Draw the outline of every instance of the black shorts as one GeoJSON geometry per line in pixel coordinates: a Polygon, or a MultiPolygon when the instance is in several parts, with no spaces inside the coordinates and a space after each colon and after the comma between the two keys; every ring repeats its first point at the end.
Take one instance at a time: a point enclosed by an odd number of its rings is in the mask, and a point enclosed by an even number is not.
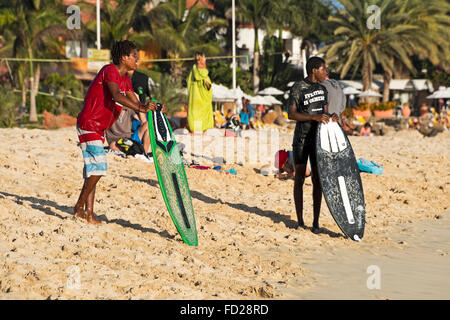
{"type": "Polygon", "coordinates": [[[310,161],[311,167],[316,167],[316,149],[315,142],[311,139],[294,139],[295,143],[293,145],[293,151],[294,161],[295,165],[302,164],[306,165],[309,157],[310,161]]]}

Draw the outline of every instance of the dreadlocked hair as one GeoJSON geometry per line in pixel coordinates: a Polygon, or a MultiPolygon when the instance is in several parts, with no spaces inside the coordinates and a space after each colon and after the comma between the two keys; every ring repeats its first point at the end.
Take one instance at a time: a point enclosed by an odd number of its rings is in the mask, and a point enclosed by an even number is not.
{"type": "Polygon", "coordinates": [[[112,60],[115,65],[119,65],[122,57],[124,56],[128,56],[130,55],[132,50],[137,48],[134,42],[127,40],[125,40],[115,41],[111,49],[111,54],[112,60]]]}

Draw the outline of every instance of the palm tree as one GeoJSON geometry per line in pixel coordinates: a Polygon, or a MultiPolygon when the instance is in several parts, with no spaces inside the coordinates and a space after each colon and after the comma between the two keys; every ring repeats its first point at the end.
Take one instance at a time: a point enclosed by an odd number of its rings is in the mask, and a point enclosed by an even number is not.
{"type": "Polygon", "coordinates": [[[33,59],[44,57],[47,58],[61,56],[61,44],[57,39],[59,35],[70,36],[68,30],[64,24],[66,19],[61,2],[56,0],[28,0],[26,1],[16,0],[0,2],[0,27],[12,31],[16,36],[14,42],[13,53],[14,57],[28,58],[30,82],[30,116],[29,120],[32,122],[37,122],[36,101],[36,96],[38,91],[40,74],[40,63],[33,64],[33,59]]]}
{"type": "MultiPolygon", "coordinates": [[[[355,74],[362,66],[363,90],[367,90],[371,87],[373,71],[377,62],[390,63],[388,58],[381,50],[382,46],[386,44],[389,37],[389,31],[383,28],[379,30],[375,29],[369,29],[366,24],[367,20],[367,11],[368,3],[357,0],[342,0],[341,3],[345,8],[329,18],[335,27],[334,35],[339,39],[331,44],[324,47],[321,51],[326,53],[326,55],[331,64],[337,64],[337,70],[343,79],[352,68],[355,74]]],[[[392,2],[388,0],[384,0],[380,12],[382,17],[392,2]]]]}
{"type": "Polygon", "coordinates": [[[449,61],[448,57],[449,53],[447,45],[449,38],[449,19],[445,13],[449,11],[450,6],[446,1],[436,0],[431,2],[427,2],[412,0],[401,1],[397,0],[395,12],[389,11],[383,21],[383,24],[388,26],[388,28],[393,30],[391,40],[388,45],[383,48],[389,56],[390,62],[388,65],[382,64],[384,75],[383,102],[389,101],[389,89],[392,76],[398,68],[407,70],[413,75],[416,71],[412,62],[412,58],[416,56],[420,59],[427,59],[434,65],[438,65],[449,61]]]}
{"type": "Polygon", "coordinates": [[[187,0],[170,0],[161,3],[148,12],[149,18],[152,23],[152,37],[167,54],[170,59],[179,59],[171,62],[171,73],[173,81],[178,81],[183,73],[183,64],[181,58],[191,57],[197,51],[202,51],[209,55],[215,55],[220,54],[221,48],[217,45],[217,41],[205,41],[205,34],[211,31],[211,29],[221,27],[226,27],[227,23],[224,19],[212,18],[209,9],[199,6],[197,1],[191,8],[187,9],[187,0]]]}
{"type": "Polygon", "coordinates": [[[240,0],[238,4],[238,9],[236,13],[237,17],[243,22],[251,23],[253,27],[254,31],[254,36],[255,42],[254,46],[253,59],[253,89],[255,94],[259,89],[259,70],[260,72],[259,61],[260,52],[259,43],[259,35],[258,33],[260,29],[267,29],[269,15],[271,6],[269,0],[240,0]]]}
{"type": "MultiPolygon", "coordinates": [[[[331,4],[324,1],[299,0],[293,1],[289,10],[294,10],[295,16],[295,21],[289,29],[295,35],[302,37],[301,49],[306,51],[306,59],[310,56],[314,48],[314,45],[323,42],[328,43],[332,38],[332,30],[328,24],[327,20],[331,13],[331,4]]],[[[286,15],[280,15],[283,17],[286,15]]]]}
{"type": "MultiPolygon", "coordinates": [[[[140,46],[150,39],[151,36],[149,32],[150,26],[149,22],[146,18],[143,8],[148,1],[146,0],[131,0],[125,1],[103,0],[100,11],[101,31],[101,37],[102,47],[111,48],[114,42],[120,40],[128,40],[133,41],[140,46]]],[[[86,23],[86,27],[88,31],[89,38],[93,40],[96,36],[96,20],[91,20],[86,23]]],[[[94,15],[96,9],[95,5],[87,3],[80,3],[81,9],[94,15]]]]}
{"type": "Polygon", "coordinates": [[[327,57],[331,63],[336,65],[341,77],[345,77],[349,71],[353,71],[354,76],[362,67],[363,90],[369,89],[372,81],[372,73],[378,63],[385,72],[384,94],[383,98],[386,102],[389,98],[389,85],[393,72],[399,65],[414,73],[414,67],[411,60],[414,54],[438,62],[437,55],[440,50],[447,51],[444,47],[448,41],[448,30],[443,30],[443,22],[449,19],[441,16],[432,19],[432,11],[429,7],[445,8],[449,8],[440,0],[436,0],[433,5],[416,0],[377,0],[372,2],[380,7],[381,29],[368,29],[367,24],[367,8],[370,4],[356,0],[343,0],[339,2],[346,8],[328,19],[335,28],[334,35],[338,38],[335,42],[322,48],[322,52],[326,52],[327,57]]]}
{"type": "Polygon", "coordinates": [[[165,103],[167,108],[167,114],[170,115],[177,111],[180,106],[186,103],[188,97],[183,92],[183,90],[180,81],[174,83],[167,74],[162,74],[157,83],[152,89],[152,97],[158,101],[165,103]]]}
{"type": "Polygon", "coordinates": [[[44,81],[44,83],[48,86],[51,91],[53,91],[59,102],[58,112],[61,114],[64,112],[63,103],[64,97],[68,95],[74,95],[72,94],[79,95],[82,91],[82,83],[71,73],[66,74],[65,76],[61,77],[59,73],[55,73],[48,75],[44,81]]]}

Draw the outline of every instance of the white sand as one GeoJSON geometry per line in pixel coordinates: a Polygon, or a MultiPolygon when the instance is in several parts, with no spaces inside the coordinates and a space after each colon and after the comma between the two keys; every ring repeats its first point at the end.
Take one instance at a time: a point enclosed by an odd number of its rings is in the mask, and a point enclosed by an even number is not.
{"type": "MultiPolygon", "coordinates": [[[[326,232],[316,235],[309,230],[296,230],[296,217],[292,193],[293,181],[282,181],[258,173],[261,166],[273,160],[273,153],[269,152],[256,163],[250,163],[249,140],[229,138],[205,138],[215,146],[222,140],[245,144],[246,158],[241,166],[233,163],[238,157],[238,147],[227,156],[212,150],[195,150],[189,143],[190,136],[177,136],[178,140],[186,144],[187,158],[198,160],[201,164],[213,165],[208,159],[221,156],[227,160],[226,169],[237,169],[236,177],[211,170],[186,169],[195,208],[199,242],[199,247],[189,247],[183,243],[168,214],[159,189],[154,164],[108,155],[109,175],[101,179],[97,188],[95,212],[105,222],[100,226],[91,226],[73,218],[72,211],[82,185],[82,158],[74,127],[53,131],[16,129],[0,129],[2,144],[0,151],[0,253],[0,299],[109,299],[260,299],[358,298],[379,299],[450,299],[450,243],[449,239],[450,171],[450,131],[431,138],[424,138],[417,132],[399,132],[392,136],[376,137],[350,137],[356,155],[382,164],[385,170],[382,176],[362,174],[367,210],[367,221],[365,235],[361,244],[345,239],[322,201],[321,226],[326,232]],[[367,289],[368,277],[367,268],[372,265],[378,266],[381,276],[381,289],[367,289]],[[190,155],[196,151],[208,158],[197,158],[190,155]]],[[[311,181],[307,179],[305,189],[305,221],[308,227],[312,222],[311,181]]],[[[291,134],[284,133],[279,136],[279,145],[290,150],[291,134]]],[[[270,138],[264,145],[270,150],[270,138]]]]}

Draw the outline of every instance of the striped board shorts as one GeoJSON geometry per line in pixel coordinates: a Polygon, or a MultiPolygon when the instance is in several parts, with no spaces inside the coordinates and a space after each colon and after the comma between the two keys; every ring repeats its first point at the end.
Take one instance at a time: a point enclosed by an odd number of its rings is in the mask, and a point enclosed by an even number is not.
{"type": "Polygon", "coordinates": [[[83,176],[86,179],[92,175],[97,176],[105,176],[107,171],[107,160],[105,151],[103,147],[103,143],[104,139],[101,135],[95,132],[83,130],[77,126],[76,128],[82,151],[84,163],[83,176]]]}

